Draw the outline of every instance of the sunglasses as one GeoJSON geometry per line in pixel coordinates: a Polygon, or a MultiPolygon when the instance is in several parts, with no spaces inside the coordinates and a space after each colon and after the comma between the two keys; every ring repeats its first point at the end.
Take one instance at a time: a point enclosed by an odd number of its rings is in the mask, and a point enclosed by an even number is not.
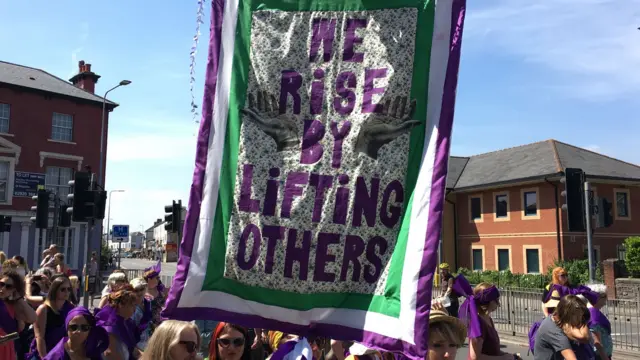
{"type": "Polygon", "coordinates": [[[245,339],[241,337],[237,338],[221,338],[217,339],[217,343],[221,346],[225,348],[230,346],[232,343],[234,347],[240,347],[244,345],[245,341],[245,339]]]}
{"type": "Polygon", "coordinates": [[[195,342],[191,341],[180,341],[179,344],[183,345],[188,353],[193,353],[196,351],[197,345],[195,342]]]}
{"type": "Polygon", "coordinates": [[[59,288],[59,291],[65,293],[71,291],[71,287],[63,287],[59,288]]]}
{"type": "Polygon", "coordinates": [[[91,328],[91,326],[86,324],[82,324],[80,325],[76,324],[72,324],[68,326],[68,331],[71,332],[88,332],[91,328]]]}
{"type": "Polygon", "coordinates": [[[14,285],[12,284],[7,283],[3,282],[0,281],[0,289],[5,288],[8,290],[10,290],[14,288],[14,285]]]}
{"type": "Polygon", "coordinates": [[[565,274],[560,274],[559,277],[566,277],[569,275],[565,274]]]}

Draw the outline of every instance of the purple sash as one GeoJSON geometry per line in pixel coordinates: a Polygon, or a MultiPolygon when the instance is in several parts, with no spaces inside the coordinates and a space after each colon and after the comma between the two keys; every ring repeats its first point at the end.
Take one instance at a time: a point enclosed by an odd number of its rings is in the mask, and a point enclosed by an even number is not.
{"type": "Polygon", "coordinates": [[[608,334],[611,334],[611,326],[610,322],[604,314],[598,309],[594,307],[592,307],[588,310],[590,311],[590,316],[589,327],[592,327],[597,325],[603,327],[606,331],[607,329],[608,334]]]}
{"type": "Polygon", "coordinates": [[[136,334],[138,329],[132,319],[125,319],[118,315],[115,309],[108,305],[100,310],[96,315],[97,325],[102,327],[110,334],[117,336],[125,345],[128,349],[131,357],[133,359],[134,348],[138,341],[136,340],[138,336],[136,334]]]}

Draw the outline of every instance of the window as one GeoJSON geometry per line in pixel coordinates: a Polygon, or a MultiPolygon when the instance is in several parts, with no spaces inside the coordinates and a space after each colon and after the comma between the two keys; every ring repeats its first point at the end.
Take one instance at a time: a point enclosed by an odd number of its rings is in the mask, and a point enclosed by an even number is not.
{"type": "Polygon", "coordinates": [[[471,197],[470,200],[470,218],[472,222],[475,221],[481,221],[482,219],[482,198],[480,197],[471,197]]]}
{"type": "Polygon", "coordinates": [[[625,260],[626,258],[626,249],[625,244],[622,244],[617,246],[617,258],[620,260],[625,260]]]}
{"type": "Polygon", "coordinates": [[[538,214],[537,193],[536,191],[525,191],[524,194],[523,198],[524,204],[524,215],[527,216],[535,216],[538,214]]]}
{"type": "Polygon", "coordinates": [[[536,273],[536,274],[540,273],[540,249],[526,248],[525,251],[526,273],[536,273]]]}
{"type": "Polygon", "coordinates": [[[501,249],[497,249],[498,270],[501,271],[509,270],[510,268],[510,253],[509,249],[503,248],[501,249]]]}
{"type": "MultiPolygon", "coordinates": [[[[64,254],[65,258],[64,262],[69,266],[71,265],[71,240],[67,243],[67,246],[65,246],[65,229],[61,228],[57,228],[57,235],[54,236],[53,229],[48,229],[46,234],[51,234],[52,238],[52,244],[56,244],[59,252],[60,253],[64,254]]],[[[69,229],[69,233],[70,239],[72,239],[72,230],[74,229],[69,229]]]]}
{"type": "Polygon", "coordinates": [[[474,271],[482,271],[483,269],[483,250],[481,249],[475,248],[477,249],[472,249],[472,267],[474,271]]]}
{"type": "Polygon", "coordinates": [[[52,140],[71,142],[73,141],[73,117],[67,114],[53,113],[52,128],[52,140]]]}
{"type": "Polygon", "coordinates": [[[9,184],[10,176],[10,163],[7,161],[0,161],[0,203],[4,203],[8,202],[9,195],[9,191],[11,191],[9,184]]]}
{"type": "Polygon", "coordinates": [[[496,219],[508,219],[509,215],[508,200],[508,195],[506,194],[497,194],[499,195],[495,195],[495,215],[496,219]]]}
{"type": "Polygon", "coordinates": [[[630,191],[627,189],[614,189],[615,197],[615,209],[616,219],[623,219],[625,220],[630,219],[630,209],[629,205],[630,195],[630,191]]]}
{"type": "Polygon", "coordinates": [[[10,115],[10,105],[8,104],[4,104],[0,103],[0,133],[9,133],[10,115]]]}
{"type": "Polygon", "coordinates": [[[73,169],[69,168],[55,167],[46,167],[46,173],[45,182],[47,190],[51,190],[54,194],[57,193],[62,202],[66,203],[70,188],[68,184],[69,181],[72,180],[73,174],[73,169]]]}

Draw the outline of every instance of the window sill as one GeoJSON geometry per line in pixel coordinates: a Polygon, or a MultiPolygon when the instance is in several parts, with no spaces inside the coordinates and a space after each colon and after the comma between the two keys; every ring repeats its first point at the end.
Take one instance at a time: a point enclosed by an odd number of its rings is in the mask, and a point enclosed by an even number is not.
{"type": "Polygon", "coordinates": [[[76,144],[75,142],[62,141],[58,140],[48,139],[49,142],[65,144],[73,145],[77,145],[76,144]]]}
{"type": "Polygon", "coordinates": [[[15,137],[15,135],[14,134],[6,133],[0,133],[0,136],[15,137]]]}

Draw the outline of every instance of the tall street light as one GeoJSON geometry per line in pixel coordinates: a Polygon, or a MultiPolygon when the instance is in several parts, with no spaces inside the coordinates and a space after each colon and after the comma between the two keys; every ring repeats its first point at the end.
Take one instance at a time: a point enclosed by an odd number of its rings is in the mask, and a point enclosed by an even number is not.
{"type": "MultiPolygon", "coordinates": [[[[111,201],[111,197],[112,193],[116,192],[119,193],[125,192],[125,190],[113,190],[109,191],[109,199],[108,201],[109,205],[107,217],[107,243],[108,243],[110,236],[110,219],[111,221],[110,213],[112,205],[111,201]]],[[[120,258],[121,242],[119,243],[118,252],[118,267],[120,267],[120,258]]],[[[112,235],[111,238],[112,240],[112,235]]]]}
{"type": "Polygon", "coordinates": [[[101,130],[100,135],[101,133],[100,144],[100,161],[98,183],[101,185],[105,185],[102,183],[103,175],[103,171],[105,159],[104,143],[105,131],[106,106],[107,97],[108,93],[117,88],[121,86],[125,86],[131,84],[131,81],[127,80],[122,80],[119,84],[105,92],[103,99],[102,115],[101,124],[101,130]]]}

